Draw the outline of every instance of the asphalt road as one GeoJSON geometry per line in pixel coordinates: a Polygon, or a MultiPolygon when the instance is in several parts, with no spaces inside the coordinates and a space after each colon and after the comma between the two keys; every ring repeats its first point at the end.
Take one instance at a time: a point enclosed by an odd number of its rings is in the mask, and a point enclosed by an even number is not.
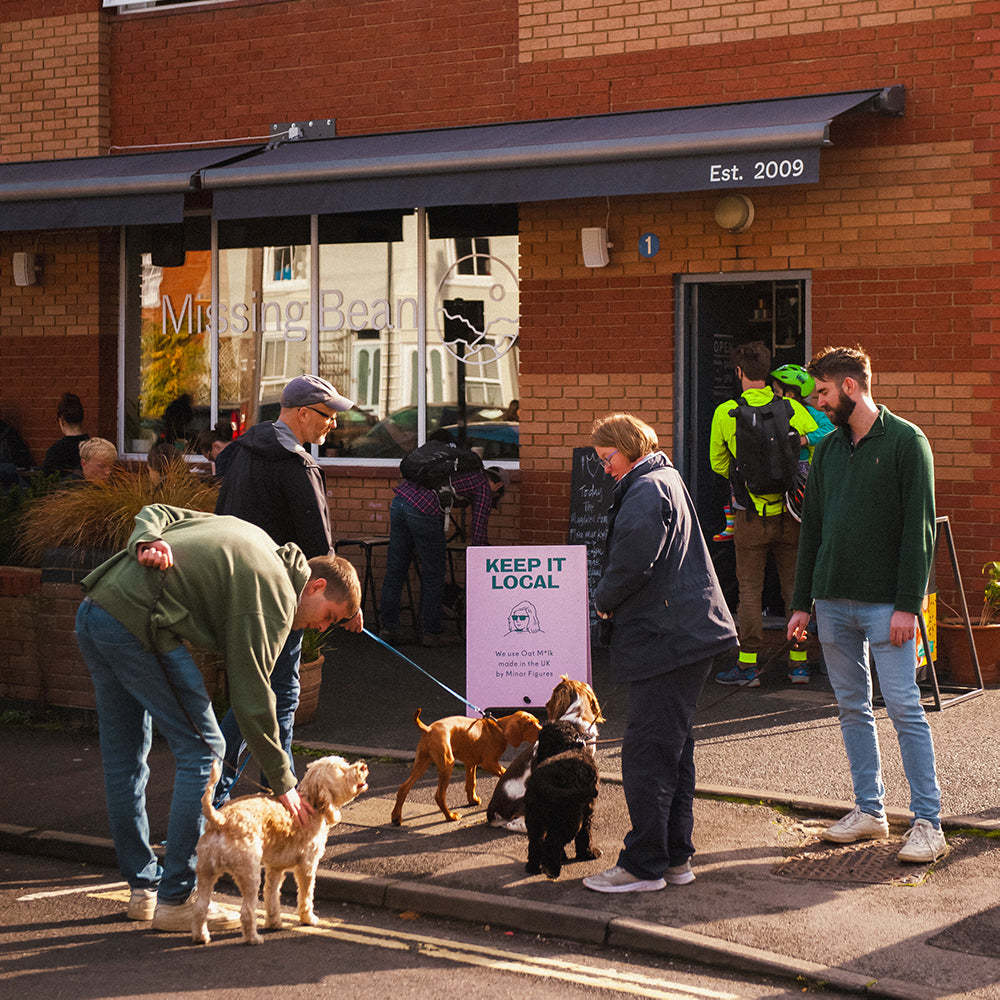
{"type": "Polygon", "coordinates": [[[0,994],[20,1000],[107,1000],[138,997],[149,1000],[196,993],[212,1000],[259,1000],[280,995],[283,1000],[382,1000],[386,997],[445,998],[475,996],[568,998],[638,996],[676,1000],[761,1000],[810,994],[836,1000],[849,994],[810,989],[777,980],[745,978],[695,966],[606,951],[594,955],[581,945],[503,930],[427,919],[417,914],[319,902],[316,909],[322,923],[313,929],[299,926],[286,899],[286,925],[281,931],[267,932],[263,945],[250,949],[237,932],[217,935],[209,946],[193,945],[186,935],[153,933],[146,924],[127,921],[123,914],[127,892],[115,870],[46,858],[0,854],[0,994]]]}

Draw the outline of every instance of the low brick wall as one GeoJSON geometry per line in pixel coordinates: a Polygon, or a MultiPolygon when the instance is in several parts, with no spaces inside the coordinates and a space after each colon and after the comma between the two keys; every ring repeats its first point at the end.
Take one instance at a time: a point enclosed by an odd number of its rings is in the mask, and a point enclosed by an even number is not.
{"type": "MultiPolygon", "coordinates": [[[[96,710],[93,686],[75,639],[75,617],[83,594],[78,582],[50,582],[48,571],[0,565],[0,702],[45,709],[96,710]]],[[[201,669],[209,694],[213,696],[225,688],[225,671],[220,659],[209,654],[195,653],[195,659],[201,669]]]]}
{"type": "Polygon", "coordinates": [[[93,689],[74,637],[74,619],[82,594],[79,583],[42,583],[42,570],[0,566],[0,700],[35,705],[40,708],[94,709],[93,689]]]}

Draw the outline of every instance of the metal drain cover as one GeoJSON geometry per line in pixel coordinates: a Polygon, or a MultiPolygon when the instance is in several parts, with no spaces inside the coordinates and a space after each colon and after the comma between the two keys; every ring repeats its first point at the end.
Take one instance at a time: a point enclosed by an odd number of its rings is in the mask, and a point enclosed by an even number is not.
{"type": "Polygon", "coordinates": [[[917,885],[925,880],[931,864],[900,863],[896,856],[900,846],[899,842],[863,842],[851,844],[833,844],[823,841],[812,841],[798,848],[795,854],[785,859],[775,867],[775,874],[802,879],[853,882],[871,884],[898,884],[917,885]]]}

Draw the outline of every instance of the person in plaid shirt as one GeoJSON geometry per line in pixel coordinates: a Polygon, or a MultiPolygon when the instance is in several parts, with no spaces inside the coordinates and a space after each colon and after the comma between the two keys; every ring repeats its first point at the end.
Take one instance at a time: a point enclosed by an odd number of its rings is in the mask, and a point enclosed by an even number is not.
{"type": "MultiPolygon", "coordinates": [[[[391,644],[399,644],[404,638],[399,626],[402,590],[408,576],[411,559],[415,551],[419,561],[421,581],[421,642],[426,648],[456,644],[462,640],[459,635],[445,635],[443,627],[443,601],[447,562],[447,547],[445,518],[438,492],[404,478],[396,487],[390,509],[390,530],[386,572],[381,591],[380,612],[382,623],[380,638],[391,644]]],[[[505,491],[508,475],[498,467],[485,470],[456,473],[449,482],[457,505],[471,507],[471,545],[487,545],[489,516],[505,491]]]]}

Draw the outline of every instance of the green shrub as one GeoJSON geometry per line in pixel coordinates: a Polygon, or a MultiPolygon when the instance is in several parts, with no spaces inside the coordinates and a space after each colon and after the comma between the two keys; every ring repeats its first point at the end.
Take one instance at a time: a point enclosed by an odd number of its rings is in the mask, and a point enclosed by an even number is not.
{"type": "Polygon", "coordinates": [[[29,479],[26,486],[13,486],[0,490],[0,565],[20,565],[19,540],[21,534],[23,517],[30,506],[40,498],[53,491],[59,482],[58,472],[47,475],[35,475],[29,479]]]}

